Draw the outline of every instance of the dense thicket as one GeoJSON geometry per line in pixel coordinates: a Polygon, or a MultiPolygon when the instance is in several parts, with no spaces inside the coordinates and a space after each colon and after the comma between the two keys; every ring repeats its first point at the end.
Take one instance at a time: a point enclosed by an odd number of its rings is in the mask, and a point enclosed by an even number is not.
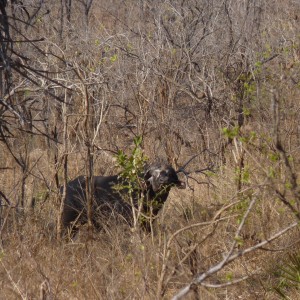
{"type": "MultiPolygon", "coordinates": [[[[299,220],[300,194],[298,177],[300,164],[300,133],[299,120],[300,74],[299,1],[252,0],[236,1],[203,0],[145,1],[120,0],[14,1],[0,0],[0,235],[3,258],[0,254],[0,281],[7,299],[37,297],[38,289],[60,299],[79,298],[139,299],[168,298],[224,257],[255,246],[299,220]],[[167,161],[181,172],[189,187],[186,191],[175,192],[159,221],[160,225],[152,238],[135,233],[125,235],[122,228],[109,228],[105,233],[96,233],[96,240],[75,244],[56,241],[56,230],[60,234],[61,195],[58,188],[71,178],[83,173],[88,178],[95,174],[107,175],[116,172],[115,157],[120,149],[130,154],[135,137],[142,137],[145,154],[152,160],[159,159],[167,161]],[[58,266],[63,260],[75,274],[68,275],[58,266]],[[26,280],[29,273],[32,281],[26,280]]],[[[192,289],[191,296],[218,299],[242,297],[249,300],[257,292],[257,299],[274,299],[273,288],[292,297],[296,293],[293,285],[286,281],[284,287],[276,285],[282,281],[277,249],[284,253],[284,264],[290,266],[289,253],[297,256],[298,230],[294,227],[267,246],[273,251],[252,252],[226,267],[228,260],[217,274],[196,283],[203,287],[192,289]],[[238,288],[219,286],[219,282],[231,284],[247,275],[249,279],[238,284],[238,288]],[[217,288],[209,291],[209,284],[217,288]]]]}

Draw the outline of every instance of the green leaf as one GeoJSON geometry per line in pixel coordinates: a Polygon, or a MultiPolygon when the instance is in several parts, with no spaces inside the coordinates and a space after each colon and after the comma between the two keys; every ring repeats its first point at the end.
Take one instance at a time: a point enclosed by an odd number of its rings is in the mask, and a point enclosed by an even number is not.
{"type": "Polygon", "coordinates": [[[118,57],[117,53],[116,55],[115,53],[114,55],[110,57],[110,60],[113,64],[116,60],[117,62],[118,57]]]}

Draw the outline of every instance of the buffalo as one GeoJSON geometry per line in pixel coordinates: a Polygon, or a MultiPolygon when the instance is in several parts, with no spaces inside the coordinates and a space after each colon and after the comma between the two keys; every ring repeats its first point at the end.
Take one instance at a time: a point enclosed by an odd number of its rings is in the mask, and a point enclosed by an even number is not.
{"type": "MultiPolygon", "coordinates": [[[[99,226],[111,218],[116,219],[122,219],[132,226],[134,218],[134,210],[139,211],[143,221],[140,222],[145,230],[150,230],[150,224],[163,206],[167,199],[171,188],[174,186],[180,188],[185,188],[185,183],[179,180],[176,172],[171,166],[164,164],[154,164],[146,169],[139,179],[138,189],[131,194],[132,201],[129,201],[128,183],[120,175],[106,176],[95,176],[92,178],[93,204],[92,206],[93,224],[99,226]]],[[[87,223],[86,177],[80,176],[67,183],[66,194],[64,202],[62,221],[65,228],[75,228],[78,223],[87,223]]]]}

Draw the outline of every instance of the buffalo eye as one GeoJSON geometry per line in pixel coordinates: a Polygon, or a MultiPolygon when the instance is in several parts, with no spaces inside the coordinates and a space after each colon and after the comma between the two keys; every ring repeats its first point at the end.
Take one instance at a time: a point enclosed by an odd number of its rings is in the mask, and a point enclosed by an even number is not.
{"type": "Polygon", "coordinates": [[[167,172],[163,170],[163,171],[160,172],[160,176],[167,176],[167,172]]]}

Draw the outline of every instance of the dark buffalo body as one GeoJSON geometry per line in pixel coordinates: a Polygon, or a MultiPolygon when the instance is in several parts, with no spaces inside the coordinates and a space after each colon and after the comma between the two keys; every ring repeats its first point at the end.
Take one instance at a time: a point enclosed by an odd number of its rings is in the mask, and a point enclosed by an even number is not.
{"type": "MultiPolygon", "coordinates": [[[[121,218],[131,225],[133,219],[132,206],[124,199],[129,198],[125,190],[117,188],[126,185],[118,175],[112,176],[94,176],[92,180],[93,189],[94,193],[93,198],[93,223],[100,224],[110,218],[121,218]]],[[[148,216],[151,210],[151,215],[155,217],[167,199],[170,190],[172,186],[176,186],[180,188],[184,188],[185,184],[179,180],[175,171],[172,167],[165,165],[154,165],[147,170],[142,178],[145,184],[145,188],[141,189],[140,194],[133,195],[134,204],[137,208],[138,199],[143,199],[142,212],[148,216]]],[[[84,176],[80,176],[69,182],[67,186],[66,196],[64,204],[63,217],[63,223],[65,227],[70,227],[77,223],[85,223],[87,219],[86,190],[86,181],[84,176]]]]}

